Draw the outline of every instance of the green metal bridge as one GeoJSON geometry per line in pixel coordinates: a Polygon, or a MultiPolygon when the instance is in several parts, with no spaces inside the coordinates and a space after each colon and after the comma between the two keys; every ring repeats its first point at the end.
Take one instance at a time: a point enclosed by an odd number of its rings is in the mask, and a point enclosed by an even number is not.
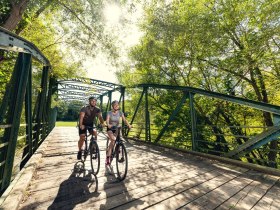
{"type": "Polygon", "coordinates": [[[104,114],[110,109],[112,98],[117,95],[122,105],[122,110],[126,113],[128,108],[130,113],[128,118],[133,126],[132,131],[124,131],[125,135],[130,139],[189,153],[234,164],[238,164],[244,166],[270,174],[279,175],[280,159],[280,106],[260,102],[191,87],[175,86],[160,84],[139,84],[134,87],[126,87],[121,85],[99,80],[87,78],[74,78],[62,80],[52,77],[51,61],[46,58],[34,44],[0,27],[0,47],[3,58],[8,55],[15,58],[14,68],[9,81],[7,81],[0,93],[0,177],[1,195],[5,192],[16,176],[28,162],[55,127],[57,108],[52,106],[52,101],[58,98],[65,101],[73,100],[86,102],[89,95],[93,95],[99,98],[99,104],[104,114]],[[263,115],[269,115],[274,122],[270,126],[266,126],[261,122],[254,124],[249,120],[244,120],[244,124],[238,124],[232,121],[230,117],[219,110],[219,104],[224,104],[229,108],[233,107],[240,116],[240,111],[249,112],[255,109],[254,113],[258,113],[260,121],[263,115]],[[196,104],[215,100],[217,107],[217,119],[222,115],[227,125],[210,121],[208,117],[199,115],[196,104]],[[173,110],[160,106],[159,95],[170,93],[174,95],[173,101],[175,105],[173,110]],[[34,67],[41,80],[41,84],[35,84],[33,77],[34,67]],[[159,122],[155,113],[160,111],[165,121],[159,122]],[[133,95],[125,99],[128,88],[133,95]],[[181,127],[175,126],[174,121],[181,121],[181,127]],[[138,99],[132,101],[132,97],[138,99]],[[32,65],[35,61],[36,65],[32,65]]]}

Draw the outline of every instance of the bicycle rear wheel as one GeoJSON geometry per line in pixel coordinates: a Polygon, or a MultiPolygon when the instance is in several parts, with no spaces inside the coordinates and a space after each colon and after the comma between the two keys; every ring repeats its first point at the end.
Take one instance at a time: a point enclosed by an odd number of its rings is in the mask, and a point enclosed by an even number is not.
{"type": "Polygon", "coordinates": [[[121,181],[125,179],[127,174],[128,166],[127,152],[125,146],[121,143],[118,145],[117,146],[115,151],[116,153],[116,164],[118,179],[121,181]]]}
{"type": "Polygon", "coordinates": [[[100,165],[100,153],[98,145],[96,141],[95,140],[91,140],[89,148],[90,154],[90,160],[92,172],[93,174],[97,175],[99,171],[100,165]]]}

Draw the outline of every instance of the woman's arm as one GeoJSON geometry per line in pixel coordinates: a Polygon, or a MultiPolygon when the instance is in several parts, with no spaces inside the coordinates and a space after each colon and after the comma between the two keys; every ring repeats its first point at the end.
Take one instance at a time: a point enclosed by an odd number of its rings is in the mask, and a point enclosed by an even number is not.
{"type": "Polygon", "coordinates": [[[106,121],[106,123],[109,129],[110,127],[111,129],[111,125],[109,124],[110,116],[107,112],[106,121]]]}
{"type": "Polygon", "coordinates": [[[122,113],[122,119],[129,128],[131,128],[132,127],[127,120],[124,115],[124,113],[122,113]]]}

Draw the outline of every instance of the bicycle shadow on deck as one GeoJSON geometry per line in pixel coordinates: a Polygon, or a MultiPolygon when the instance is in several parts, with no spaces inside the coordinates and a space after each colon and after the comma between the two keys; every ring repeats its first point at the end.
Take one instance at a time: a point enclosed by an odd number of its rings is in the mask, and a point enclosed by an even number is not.
{"type": "MultiPolygon", "coordinates": [[[[109,166],[105,166],[105,174],[104,174],[107,180],[106,182],[105,180],[103,187],[104,191],[106,194],[106,201],[105,203],[100,205],[99,209],[103,210],[108,209],[113,209],[117,208],[121,209],[125,209],[126,207],[122,206],[124,205],[135,199],[133,197],[129,192],[128,186],[129,184],[129,166],[128,169],[128,174],[124,181],[119,181],[117,174],[115,163],[115,161],[109,166]]],[[[139,205],[144,203],[140,200],[135,203],[134,207],[136,207],[139,203],[139,205]]]]}
{"type": "Polygon", "coordinates": [[[74,209],[74,207],[78,204],[86,202],[89,199],[93,197],[98,197],[100,193],[98,191],[98,180],[96,176],[97,175],[92,174],[91,171],[87,171],[84,167],[83,163],[79,160],[74,166],[72,173],[67,180],[63,181],[60,185],[57,195],[53,202],[48,208],[48,210],[59,209],[74,209]]]}

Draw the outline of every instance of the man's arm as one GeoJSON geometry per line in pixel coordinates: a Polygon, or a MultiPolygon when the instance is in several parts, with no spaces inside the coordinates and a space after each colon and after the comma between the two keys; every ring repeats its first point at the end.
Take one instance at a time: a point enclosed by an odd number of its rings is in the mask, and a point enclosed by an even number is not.
{"type": "Polygon", "coordinates": [[[99,120],[102,125],[104,125],[104,120],[101,114],[101,112],[99,112],[98,115],[99,120]]]}
{"type": "Polygon", "coordinates": [[[80,112],[79,123],[80,130],[81,128],[83,131],[84,128],[83,121],[85,114],[85,112],[80,112]]]}

